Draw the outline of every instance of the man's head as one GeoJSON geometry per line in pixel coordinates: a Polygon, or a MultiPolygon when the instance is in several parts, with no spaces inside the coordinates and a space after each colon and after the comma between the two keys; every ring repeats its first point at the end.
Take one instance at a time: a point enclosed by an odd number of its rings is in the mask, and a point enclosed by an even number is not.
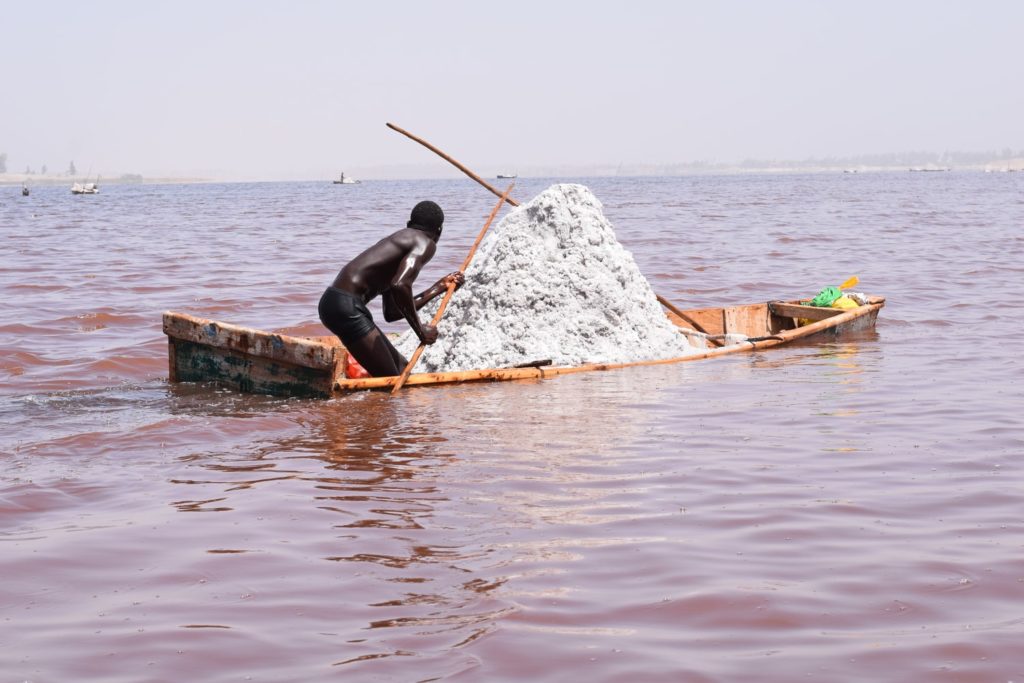
{"type": "Polygon", "coordinates": [[[441,233],[444,219],[444,215],[440,206],[434,202],[429,200],[419,202],[412,210],[407,226],[409,228],[419,229],[425,232],[434,233],[439,237],[441,233]]]}

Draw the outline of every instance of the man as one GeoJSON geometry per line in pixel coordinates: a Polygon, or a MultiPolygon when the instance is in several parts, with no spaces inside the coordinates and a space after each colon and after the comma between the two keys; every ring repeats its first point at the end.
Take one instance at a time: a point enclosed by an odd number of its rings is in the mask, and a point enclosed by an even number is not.
{"type": "Polygon", "coordinates": [[[437,338],[437,328],[420,322],[417,311],[425,304],[446,291],[450,283],[460,288],[465,279],[461,272],[451,273],[417,296],[413,297],[412,286],[421,269],[435,254],[437,242],[441,236],[444,217],[441,207],[431,201],[422,201],[414,207],[406,227],[381,240],[346,264],[319,300],[319,316],[324,325],[339,337],[352,356],[374,377],[399,375],[408,362],[395,348],[374,322],[365,304],[381,294],[385,320],[390,322],[404,317],[422,344],[433,344],[437,338]]]}

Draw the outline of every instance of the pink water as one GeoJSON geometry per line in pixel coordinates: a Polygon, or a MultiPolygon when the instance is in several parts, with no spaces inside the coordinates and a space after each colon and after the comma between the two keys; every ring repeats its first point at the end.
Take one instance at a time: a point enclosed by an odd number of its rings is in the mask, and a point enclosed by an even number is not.
{"type": "MultiPolygon", "coordinates": [[[[171,309],[267,329],[319,334],[315,302],[344,260],[403,222],[410,206],[425,197],[440,201],[449,216],[438,256],[421,280],[426,284],[459,264],[494,201],[469,181],[105,187],[101,196],[73,197],[66,188],[0,189],[0,681],[643,681],[1008,681],[1024,679],[1024,441],[1019,340],[1024,278],[1024,174],[955,173],[586,179],[656,290],[688,308],[810,295],[855,273],[863,291],[888,297],[875,332],[838,341],[693,363],[512,383],[410,389],[398,397],[364,393],[331,401],[283,400],[166,382],[166,351],[159,314],[171,309]]],[[[527,199],[550,182],[522,178],[515,195],[527,199]]]]}

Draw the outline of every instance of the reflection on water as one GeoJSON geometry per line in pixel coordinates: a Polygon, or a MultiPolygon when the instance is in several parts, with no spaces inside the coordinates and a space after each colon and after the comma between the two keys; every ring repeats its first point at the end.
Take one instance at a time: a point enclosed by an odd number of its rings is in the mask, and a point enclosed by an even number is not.
{"type": "MultiPolygon", "coordinates": [[[[188,455],[188,474],[170,481],[191,490],[187,501],[176,501],[179,510],[212,509],[227,513],[239,513],[250,491],[270,486],[278,496],[286,479],[291,514],[321,520],[331,534],[315,543],[317,557],[335,563],[346,578],[345,616],[330,628],[346,632],[371,631],[343,647],[333,663],[351,668],[390,657],[429,655],[423,641],[446,651],[464,647],[496,629],[498,622],[518,611],[516,597],[539,595],[535,589],[507,590],[509,580],[547,580],[555,566],[584,560],[581,549],[621,544],[638,539],[591,538],[573,533],[533,536],[532,531],[554,525],[573,530],[631,521],[634,507],[608,498],[609,477],[624,496],[644,485],[645,476],[629,472],[635,461],[626,448],[611,456],[600,453],[643,437],[644,422],[620,420],[623,414],[661,401],[660,394],[685,379],[652,373],[641,397],[635,382],[618,372],[556,381],[451,387],[439,401],[431,390],[414,389],[394,399],[386,393],[364,394],[326,402],[306,402],[301,411],[302,432],[263,443],[251,451],[188,455]],[[414,634],[419,646],[400,645],[414,634]],[[365,609],[352,609],[355,598],[365,609]],[[492,438],[501,429],[503,441],[492,438]]],[[[264,544],[227,546],[233,554],[269,551],[264,544]]]]}

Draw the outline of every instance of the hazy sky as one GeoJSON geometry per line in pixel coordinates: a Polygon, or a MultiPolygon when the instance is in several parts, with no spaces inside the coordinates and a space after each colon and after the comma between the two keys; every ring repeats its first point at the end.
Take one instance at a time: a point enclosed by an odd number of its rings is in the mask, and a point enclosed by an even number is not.
{"type": "Polygon", "coordinates": [[[383,126],[389,120],[421,135],[482,172],[545,165],[660,163],[850,155],[921,150],[975,151],[1024,147],[1024,1],[913,1],[603,2],[306,2],[232,1],[202,2],[48,2],[4,2],[0,16],[0,48],[6,56],[0,103],[0,152],[8,152],[8,170],[66,169],[72,158],[80,171],[249,179],[309,179],[336,175],[341,169],[380,176],[389,166],[437,164],[431,154],[383,126]]]}

